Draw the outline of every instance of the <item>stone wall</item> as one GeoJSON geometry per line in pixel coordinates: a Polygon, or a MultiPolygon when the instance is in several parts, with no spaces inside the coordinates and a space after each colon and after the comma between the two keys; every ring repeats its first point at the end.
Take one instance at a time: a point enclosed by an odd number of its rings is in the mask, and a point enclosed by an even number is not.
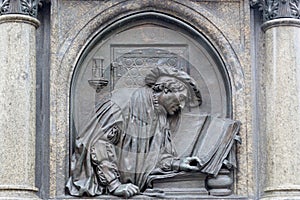
{"type": "Polygon", "coordinates": [[[107,26],[116,23],[120,20],[141,13],[151,12],[164,14],[186,23],[205,36],[214,47],[224,62],[230,81],[232,96],[232,117],[243,122],[240,134],[244,143],[237,150],[239,165],[234,177],[234,196],[252,196],[254,192],[253,169],[253,155],[252,108],[252,90],[251,81],[252,77],[250,65],[250,25],[248,2],[238,1],[203,1],[97,1],[53,1],[51,7],[51,49],[50,106],[50,197],[65,196],[64,185],[67,179],[69,170],[69,138],[70,90],[73,74],[80,55],[94,38],[103,32],[107,26]]]}
{"type": "Polygon", "coordinates": [[[124,22],[134,21],[139,17],[159,16],[166,24],[179,25],[187,28],[202,36],[212,51],[222,62],[224,76],[228,77],[228,90],[230,94],[230,117],[242,122],[240,133],[242,144],[235,147],[239,167],[233,173],[233,194],[218,199],[299,199],[300,181],[299,176],[299,153],[296,149],[299,145],[299,38],[299,1],[271,1],[207,0],[203,1],[193,0],[90,0],[86,1],[76,0],[54,0],[50,1],[26,0],[7,1],[1,0],[0,6],[0,141],[3,145],[0,151],[0,199],[58,199],[71,198],[65,192],[65,185],[70,173],[71,143],[74,138],[70,133],[72,123],[70,119],[71,110],[72,86],[76,70],[81,67],[81,61],[104,36],[126,25],[124,22]]]}

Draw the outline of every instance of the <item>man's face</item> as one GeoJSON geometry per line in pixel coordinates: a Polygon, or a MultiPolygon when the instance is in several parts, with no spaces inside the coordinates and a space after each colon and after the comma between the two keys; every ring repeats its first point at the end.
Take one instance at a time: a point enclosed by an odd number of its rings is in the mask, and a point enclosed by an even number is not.
{"type": "Polygon", "coordinates": [[[182,91],[178,91],[174,92],[170,91],[164,91],[159,95],[158,100],[159,104],[163,106],[170,115],[173,115],[177,113],[180,109],[184,108],[185,104],[187,100],[188,95],[188,91],[185,87],[182,91]]]}

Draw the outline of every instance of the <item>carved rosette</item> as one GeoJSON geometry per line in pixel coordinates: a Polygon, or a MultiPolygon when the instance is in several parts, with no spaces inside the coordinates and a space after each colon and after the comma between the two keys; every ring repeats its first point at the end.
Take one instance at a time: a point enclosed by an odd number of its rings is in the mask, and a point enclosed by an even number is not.
{"type": "Polygon", "coordinates": [[[280,18],[289,18],[300,19],[300,0],[250,0],[250,5],[255,8],[255,7],[262,11],[264,21],[267,21],[280,18]]]}
{"type": "Polygon", "coordinates": [[[30,16],[35,17],[37,16],[38,6],[41,1],[42,0],[0,0],[0,15],[13,14],[21,14],[30,16]]]}

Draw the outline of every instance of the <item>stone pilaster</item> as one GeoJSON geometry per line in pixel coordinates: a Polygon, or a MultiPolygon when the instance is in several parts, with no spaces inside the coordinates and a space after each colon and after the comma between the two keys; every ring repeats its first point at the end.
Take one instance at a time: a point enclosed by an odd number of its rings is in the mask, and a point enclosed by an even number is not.
{"type": "Polygon", "coordinates": [[[266,124],[263,124],[265,130],[266,144],[266,173],[265,171],[266,181],[264,191],[265,197],[276,198],[285,197],[300,199],[300,179],[299,175],[300,171],[300,153],[299,149],[300,145],[300,58],[300,20],[288,18],[278,19],[265,22],[263,26],[265,33],[266,56],[265,65],[265,81],[266,91],[265,104],[266,112],[265,114],[266,124]]]}
{"type": "Polygon", "coordinates": [[[264,155],[264,160],[265,165],[261,174],[264,179],[262,190],[262,199],[300,199],[300,153],[299,149],[300,145],[300,18],[300,0],[263,0],[258,3],[260,9],[263,13],[264,23],[262,27],[265,39],[265,56],[262,76],[261,79],[263,87],[261,91],[261,95],[260,103],[264,109],[261,115],[264,120],[261,124],[262,137],[264,141],[260,148],[264,155]]]}
{"type": "Polygon", "coordinates": [[[35,18],[37,6],[34,1],[12,0],[14,1],[4,0],[0,0],[0,28],[1,32],[0,37],[0,142],[1,146],[0,151],[0,199],[33,199],[37,198],[36,193],[38,189],[35,186],[35,154],[36,114],[36,29],[39,25],[39,21],[35,18]]]}

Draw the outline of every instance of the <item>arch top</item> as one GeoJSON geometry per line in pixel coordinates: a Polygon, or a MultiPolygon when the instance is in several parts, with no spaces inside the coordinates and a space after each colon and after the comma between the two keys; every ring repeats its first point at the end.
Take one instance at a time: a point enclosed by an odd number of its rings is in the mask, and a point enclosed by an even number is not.
{"type": "MultiPolygon", "coordinates": [[[[88,75],[84,75],[88,69],[93,67],[96,62],[103,68],[100,76],[108,83],[107,88],[107,92],[112,92],[120,77],[114,77],[116,72],[112,71],[118,67],[111,67],[114,65],[121,67],[128,65],[133,65],[130,67],[140,67],[136,62],[148,57],[155,60],[152,67],[159,65],[166,64],[166,59],[171,58],[177,67],[191,74],[195,75],[205,94],[207,106],[203,111],[229,117],[232,113],[231,96],[231,85],[229,76],[227,72],[225,64],[218,52],[205,36],[188,24],[174,17],[158,12],[149,11],[147,12],[140,12],[123,18],[96,32],[79,57],[73,77],[72,88],[76,87],[76,80],[83,78],[87,84],[88,78],[92,72],[88,75]],[[157,60],[157,57],[164,57],[163,59],[157,60]],[[137,51],[140,51],[140,55],[138,55],[137,51]]],[[[151,67],[151,63],[141,62],[149,67],[151,67]]],[[[93,86],[99,91],[103,86],[93,86]]],[[[125,73],[128,68],[119,73],[125,73]]]]}
{"type": "MultiPolygon", "coordinates": [[[[72,51],[71,53],[76,51],[77,55],[69,54],[74,58],[68,58],[73,60],[72,68],[68,77],[70,81],[75,67],[81,62],[81,58],[86,55],[97,41],[102,40],[116,29],[128,28],[128,24],[133,24],[134,21],[142,23],[143,20],[148,19],[152,19],[152,21],[160,21],[161,24],[167,24],[167,26],[180,27],[180,31],[187,33],[192,37],[196,37],[202,41],[201,43],[220,65],[223,65],[224,72],[227,74],[232,93],[234,93],[244,87],[244,81],[242,69],[240,62],[227,38],[224,35],[221,30],[205,17],[201,14],[193,9],[185,5],[168,5],[173,8],[163,9],[166,6],[162,6],[149,4],[149,5],[132,6],[132,8],[127,10],[120,9],[120,5],[113,6],[86,20],[84,24],[77,24],[68,32],[69,36],[74,39],[65,41],[61,46],[59,55],[68,55],[68,52],[72,51]],[[188,15],[189,16],[181,13],[193,13],[188,15]]],[[[63,57],[62,62],[65,60],[63,57]]]]}

